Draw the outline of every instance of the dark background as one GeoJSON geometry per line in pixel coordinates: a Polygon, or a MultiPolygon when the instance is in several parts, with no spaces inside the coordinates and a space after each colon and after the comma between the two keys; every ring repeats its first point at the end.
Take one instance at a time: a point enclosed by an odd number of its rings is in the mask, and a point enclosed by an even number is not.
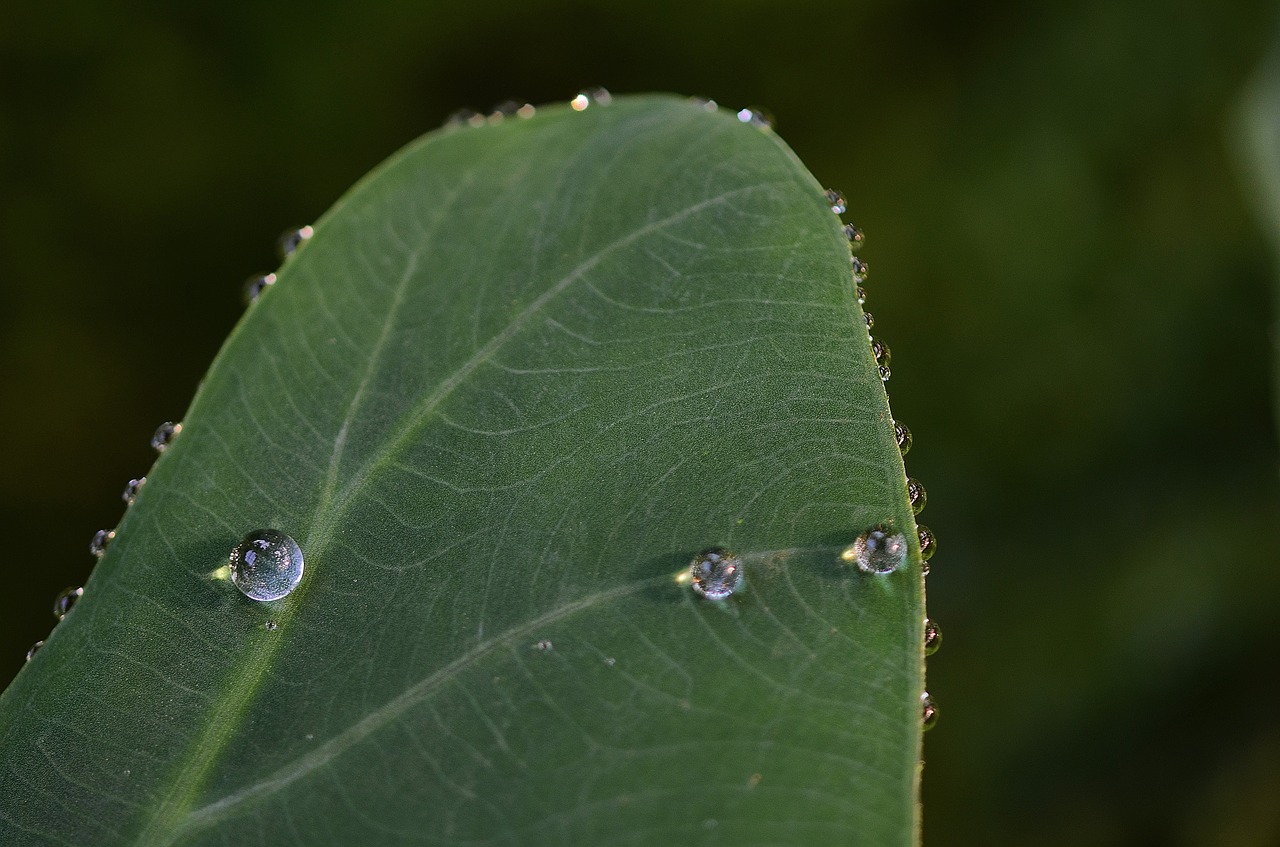
{"type": "Polygon", "coordinates": [[[5,451],[0,484],[0,683],[17,671],[28,646],[50,630],[53,595],[89,576],[89,537],[119,518],[124,481],[147,471],[156,424],[181,417],[203,372],[239,315],[241,280],[273,265],[276,234],[316,217],[367,169],[462,105],[482,109],[508,97],[559,102],[596,83],[619,93],[668,90],[770,108],[781,133],[819,179],[849,194],[849,218],[864,228],[876,333],[893,348],[893,409],[916,434],[907,467],[930,491],[924,519],[941,537],[928,595],[946,642],[928,666],[942,721],[926,738],[926,843],[1001,845],[1280,845],[1280,688],[1275,633],[1280,585],[1280,487],[1271,391],[1275,339],[1271,256],[1247,201],[1251,179],[1232,146],[1239,93],[1266,50],[1277,22],[1269,3],[1094,2],[1064,4],[908,2],[489,3],[288,4],[222,3],[7,4],[0,15],[0,436],[5,451]]]}

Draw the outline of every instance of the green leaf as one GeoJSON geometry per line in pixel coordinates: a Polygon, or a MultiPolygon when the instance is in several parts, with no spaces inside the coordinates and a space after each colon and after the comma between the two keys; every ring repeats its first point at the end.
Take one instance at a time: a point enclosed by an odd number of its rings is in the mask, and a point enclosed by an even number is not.
{"type": "Polygon", "coordinates": [[[673,97],[642,97],[430,134],[376,169],[330,211],[231,335],[76,606],[0,700],[0,841],[6,844],[549,844],[910,844],[916,837],[923,615],[921,562],[889,409],[853,290],[848,248],[821,188],[772,132],[673,97]],[[244,534],[268,526],[297,538],[307,561],[299,588],[279,602],[251,602],[224,577],[229,551],[244,534]],[[743,556],[746,586],[723,603],[701,599],[680,578],[697,552],[722,545],[743,556]],[[889,575],[864,575],[839,555],[862,529],[891,525],[911,537],[908,565],[889,575]]]}

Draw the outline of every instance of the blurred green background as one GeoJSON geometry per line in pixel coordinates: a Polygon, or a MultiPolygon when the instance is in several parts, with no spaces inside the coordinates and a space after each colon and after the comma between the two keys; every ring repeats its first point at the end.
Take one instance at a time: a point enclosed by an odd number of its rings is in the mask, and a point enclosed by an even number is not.
{"type": "Polygon", "coordinates": [[[942,721],[926,738],[925,842],[988,845],[1280,845],[1280,685],[1273,632],[1280,607],[1280,478],[1271,397],[1275,338],[1272,258],[1247,200],[1250,178],[1232,147],[1238,96],[1272,40],[1277,11],[1267,3],[1089,2],[1066,4],[903,2],[495,2],[484,3],[218,3],[8,4],[0,14],[0,435],[4,448],[0,516],[9,545],[0,563],[0,683],[16,674],[28,646],[50,630],[53,595],[90,574],[89,537],[119,518],[123,483],[150,465],[149,435],[162,420],[180,418],[202,374],[239,315],[242,279],[273,266],[276,234],[316,217],[367,169],[462,105],[482,109],[508,98],[559,102],[596,83],[617,93],[668,90],[770,108],[781,133],[821,181],[848,193],[850,219],[864,228],[876,333],[893,348],[892,403],[916,436],[907,468],[930,492],[923,519],[939,536],[928,601],[946,642],[928,666],[942,721]]]}

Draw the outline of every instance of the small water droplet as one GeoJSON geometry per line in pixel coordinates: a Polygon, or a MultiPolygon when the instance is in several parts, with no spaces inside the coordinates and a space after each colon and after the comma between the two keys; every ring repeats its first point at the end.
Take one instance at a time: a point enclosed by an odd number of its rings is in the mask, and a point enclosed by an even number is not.
{"type": "Polygon", "coordinates": [[[536,113],[536,107],[530,103],[523,103],[516,111],[516,116],[522,119],[527,119],[533,117],[536,113]]]}
{"type": "Polygon", "coordinates": [[[887,366],[891,364],[891,351],[887,344],[877,338],[871,337],[871,344],[873,355],[878,363],[887,366]]]}
{"type": "Polygon", "coordinates": [[[885,365],[878,365],[878,374],[882,382],[887,382],[891,377],[891,371],[889,367],[885,365]]]}
{"type": "Polygon", "coordinates": [[[248,278],[244,284],[243,291],[243,297],[247,305],[254,303],[265,290],[276,282],[277,277],[275,273],[266,273],[254,275],[248,278]]]}
{"type": "Polygon", "coordinates": [[[115,530],[111,530],[104,529],[96,532],[93,537],[89,546],[90,553],[97,558],[101,558],[105,553],[107,548],[114,539],[116,535],[115,530]]]}
{"type": "Polygon", "coordinates": [[[274,631],[278,630],[279,626],[277,622],[269,620],[264,624],[266,630],[270,631],[274,631]]]}
{"type": "Polygon", "coordinates": [[[520,102],[513,100],[505,100],[493,107],[488,117],[489,122],[497,123],[509,117],[514,117],[518,112],[521,107],[520,102]]]}
{"type": "Polygon", "coordinates": [[[544,652],[549,652],[553,650],[554,646],[552,642],[544,639],[535,643],[534,648],[539,651],[544,652]]]}
{"type": "Polygon", "coordinates": [[[921,695],[920,699],[922,714],[922,727],[924,731],[928,731],[936,725],[938,717],[938,711],[930,694],[926,691],[921,695]]]}
{"type": "Polygon", "coordinates": [[[445,120],[444,126],[448,128],[460,128],[467,125],[472,117],[476,115],[474,111],[468,108],[460,108],[451,113],[445,120]]]}
{"type": "Polygon", "coordinates": [[[827,189],[825,193],[826,198],[831,207],[832,212],[838,215],[844,214],[847,208],[846,199],[842,193],[833,189],[827,189]]]}
{"type": "Polygon", "coordinates": [[[584,93],[580,93],[569,101],[570,108],[579,112],[584,111],[590,104],[590,100],[584,93]]]}
{"type": "Polygon", "coordinates": [[[122,493],[122,499],[126,505],[132,505],[146,481],[146,477],[131,479],[127,484],[122,493]]]}
{"type": "Polygon", "coordinates": [[[158,427],[150,442],[151,447],[159,453],[163,453],[181,433],[183,424],[167,421],[158,427]]]}
{"type": "Polygon", "coordinates": [[[277,243],[277,251],[282,261],[291,257],[313,236],[314,230],[312,226],[308,225],[293,230],[289,230],[282,234],[277,243]]]}
{"type": "Polygon", "coordinates": [[[918,525],[918,536],[922,561],[926,562],[932,558],[937,548],[937,541],[932,531],[923,525],[918,525]]]}
{"type": "Polygon", "coordinates": [[[901,533],[893,531],[883,526],[876,526],[864,532],[848,547],[842,552],[841,557],[844,561],[855,563],[862,572],[873,574],[884,574],[893,572],[905,563],[908,549],[905,536],[901,533]]]}
{"type": "Polygon", "coordinates": [[[860,285],[856,285],[855,292],[857,301],[860,306],[865,305],[867,297],[867,291],[860,285]]]}
{"type": "Polygon", "coordinates": [[[249,533],[233,549],[230,556],[231,579],[240,591],[252,599],[260,601],[278,600],[294,590],[302,578],[304,566],[302,551],[292,537],[274,529],[260,529],[249,533]]]}
{"type": "Polygon", "coordinates": [[[913,514],[918,515],[923,511],[927,502],[927,493],[923,485],[918,481],[913,478],[907,478],[907,491],[913,514]]]}
{"type": "Polygon", "coordinates": [[[83,587],[70,587],[58,594],[54,601],[52,610],[55,618],[59,621],[63,620],[71,609],[83,594],[83,587]]]}
{"type": "Polygon", "coordinates": [[[739,110],[736,114],[739,121],[756,127],[760,129],[772,129],[775,125],[775,121],[772,115],[768,110],[758,107],[747,107],[739,110]]]}
{"type": "Polygon", "coordinates": [[[603,660],[605,664],[610,667],[614,667],[616,664],[616,658],[612,657],[607,657],[603,660]]]}
{"type": "Polygon", "coordinates": [[[862,260],[856,257],[852,257],[851,262],[852,274],[855,282],[860,283],[865,282],[869,274],[869,266],[862,260]]]}
{"type": "Polygon", "coordinates": [[[613,100],[613,95],[605,88],[600,86],[596,86],[587,89],[583,92],[594,105],[607,106],[611,104],[613,100]]]}
{"type": "Polygon", "coordinates": [[[42,640],[36,642],[26,653],[26,661],[30,662],[36,654],[46,643],[42,640]]]}
{"type": "Polygon", "coordinates": [[[863,319],[867,329],[869,330],[873,327],[875,322],[873,314],[869,312],[863,312],[863,319]]]}
{"type": "Polygon", "coordinates": [[[864,232],[860,228],[853,224],[847,224],[844,228],[844,234],[850,245],[851,251],[857,251],[863,244],[865,240],[864,232]]]}
{"type": "Polygon", "coordinates": [[[718,105],[716,101],[708,98],[695,96],[688,99],[690,102],[709,112],[714,112],[718,110],[718,105]]]}
{"type": "Polygon", "coordinates": [[[905,424],[895,420],[894,425],[895,439],[900,451],[903,456],[907,455],[911,448],[912,444],[912,434],[905,424]]]}
{"type": "Polygon", "coordinates": [[[754,788],[759,785],[763,778],[762,773],[756,772],[749,777],[747,785],[748,788],[754,788]]]}
{"type": "Polygon", "coordinates": [[[692,585],[695,591],[710,600],[723,600],[739,589],[743,581],[742,562],[735,554],[722,548],[712,548],[702,552],[691,562],[689,571],[692,585]]]}
{"type": "Polygon", "coordinates": [[[927,656],[935,654],[941,645],[942,639],[942,634],[938,625],[933,621],[929,619],[925,619],[924,624],[924,654],[927,656]]]}

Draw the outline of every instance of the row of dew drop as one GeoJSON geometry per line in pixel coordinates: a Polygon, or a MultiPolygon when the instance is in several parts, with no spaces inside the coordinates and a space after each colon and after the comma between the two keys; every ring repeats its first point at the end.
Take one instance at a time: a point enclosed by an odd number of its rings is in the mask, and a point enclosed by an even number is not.
{"type": "MultiPolygon", "coordinates": [[[[269,528],[250,531],[229,553],[230,580],[246,597],[261,602],[279,601],[299,585],[304,571],[304,555],[295,540],[283,532],[269,528]]],[[[710,548],[697,555],[679,581],[687,582],[695,593],[711,602],[723,602],[743,585],[743,559],[724,548],[710,548]]],[[[839,556],[844,563],[853,564],[864,574],[883,575],[898,571],[908,559],[908,545],[903,533],[879,524],[862,532],[839,556]]],[[[526,119],[536,114],[536,106],[507,100],[493,108],[487,115],[463,108],[449,117],[445,128],[476,127],[500,122],[511,117],[526,119]]],[[[841,229],[850,247],[851,272],[859,307],[866,304],[867,264],[856,255],[866,239],[862,230],[850,222],[841,229]]],[[[871,312],[862,313],[880,380],[886,384],[890,377],[891,352],[887,344],[870,333],[875,321],[871,312]]],[[[312,226],[288,230],[277,242],[281,260],[287,260],[314,235],[312,226]]],[[[598,87],[582,91],[568,102],[571,109],[580,113],[593,105],[608,106],[614,98],[606,89],[598,87]]],[[[252,305],[277,279],[276,272],[255,274],[246,281],[243,289],[245,302],[252,305]]],[[[740,122],[770,132],[775,122],[766,110],[749,106],[734,113],[740,122]]],[[[57,621],[62,621],[85,591],[82,587],[71,587],[58,594],[52,610],[57,621]]],[[[926,526],[916,525],[924,576],[937,546],[936,538],[926,526]]],[[[167,422],[159,427],[150,443],[161,454],[182,431],[181,423],[167,422]]],[[[907,478],[907,495],[914,515],[919,515],[928,499],[924,488],[916,479],[907,478]]],[[[924,619],[924,653],[931,656],[940,647],[942,634],[935,621],[924,619]]],[[[923,729],[934,727],[939,713],[927,690],[919,696],[923,729]]],[[[115,530],[99,530],[90,542],[90,553],[100,559],[116,535],[115,530]]],[[[912,447],[912,435],[906,425],[894,420],[894,436],[903,457],[912,447]]],[[[146,482],[146,476],[129,480],[121,498],[131,506],[146,482]]],[[[825,196],[833,213],[841,217],[848,209],[844,195],[828,189],[825,196]]],[[[693,102],[710,112],[720,108],[713,100],[693,97],[693,102]]],[[[45,642],[37,641],[25,656],[29,662],[45,642]]],[[[277,627],[269,621],[266,628],[273,631],[277,627]]]]}
{"type": "MultiPolygon", "coordinates": [[[[282,262],[288,259],[314,234],[310,225],[288,230],[277,240],[277,250],[282,262]]],[[[182,432],[182,423],[166,421],[157,428],[149,444],[158,453],[163,453],[182,432]]],[[[54,619],[61,623],[84,593],[84,587],[68,587],[56,597],[53,606],[54,619]]],[[[276,282],[276,273],[263,273],[251,276],[246,282],[243,289],[246,302],[251,304],[270,286],[276,282]]],[[[250,591],[270,593],[268,589],[255,588],[252,583],[256,580],[273,584],[273,578],[266,573],[258,574],[252,563],[253,554],[249,566],[241,569],[241,581],[237,581],[237,570],[232,568],[232,577],[238,588],[244,580],[250,590],[240,589],[250,596],[250,591]]],[[[101,529],[94,534],[89,545],[89,552],[96,559],[101,559],[116,536],[116,529],[101,529]]],[[[122,493],[122,499],[127,508],[134,504],[148,478],[143,476],[128,481],[122,493]]],[[[300,549],[297,553],[297,578],[289,588],[277,596],[282,597],[294,588],[301,577],[302,560],[300,549]]],[[[38,640],[27,652],[26,661],[30,662],[46,641],[38,640]]],[[[273,530],[261,530],[265,533],[274,533],[284,538],[289,538],[273,530]]],[[[295,550],[298,546],[289,539],[295,550]]],[[[257,599],[279,599],[258,597],[257,599]]]]}

